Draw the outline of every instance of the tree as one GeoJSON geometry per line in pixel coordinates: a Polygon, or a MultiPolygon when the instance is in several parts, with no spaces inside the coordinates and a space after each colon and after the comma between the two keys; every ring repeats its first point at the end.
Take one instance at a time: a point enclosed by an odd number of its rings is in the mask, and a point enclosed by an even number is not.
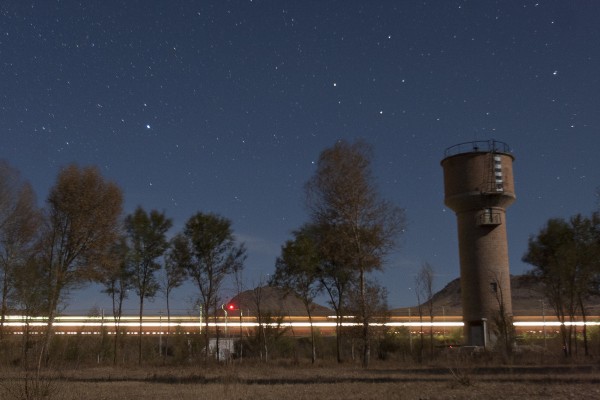
{"type": "Polygon", "coordinates": [[[294,239],[286,242],[281,251],[281,256],[276,259],[276,270],[270,284],[282,287],[295,294],[299,295],[307,312],[309,320],[311,335],[311,361],[314,365],[316,358],[315,335],[312,318],[312,312],[314,309],[314,305],[313,301],[319,292],[319,269],[320,259],[317,247],[312,238],[311,235],[302,230],[294,232],[294,239]]]}
{"type": "Polygon", "coordinates": [[[571,240],[571,234],[568,224],[562,219],[551,219],[536,237],[530,237],[527,253],[523,256],[523,261],[535,266],[533,274],[542,281],[545,294],[558,319],[561,323],[560,328],[564,352],[567,357],[571,354],[571,348],[572,326],[567,327],[565,323],[568,317],[574,315],[574,270],[569,263],[571,240]]]}
{"type": "MultiPolygon", "coordinates": [[[[29,361],[30,350],[34,348],[30,342],[30,323],[34,318],[47,312],[48,308],[49,288],[45,265],[36,257],[35,252],[29,256],[27,260],[14,271],[13,281],[14,299],[14,304],[24,318],[24,327],[22,341],[22,364],[27,370],[29,367],[29,361]]],[[[38,353],[38,362],[41,357],[38,353]]],[[[44,352],[40,350],[40,355],[44,352]]]]}
{"type": "Polygon", "coordinates": [[[350,313],[355,316],[354,321],[359,325],[363,324],[362,318],[367,318],[370,324],[375,323],[375,328],[371,327],[369,334],[374,337],[379,336],[386,331],[384,323],[388,320],[389,314],[387,300],[388,293],[386,288],[381,286],[377,281],[368,278],[365,284],[364,301],[366,305],[363,317],[362,310],[363,306],[362,304],[363,300],[359,290],[354,290],[349,292],[347,308],[350,313]]]}
{"type": "Polygon", "coordinates": [[[154,210],[149,213],[139,206],[134,212],[125,219],[125,226],[129,243],[129,260],[132,272],[132,284],[139,299],[139,327],[138,350],[138,364],[142,363],[142,320],[145,300],[153,298],[158,291],[160,286],[155,273],[162,267],[158,260],[163,255],[169,246],[166,235],[172,224],[171,220],[166,217],[164,213],[154,210]]]}
{"type": "Polygon", "coordinates": [[[208,329],[209,322],[208,317],[211,307],[216,318],[218,296],[221,285],[226,276],[233,274],[243,268],[243,263],[246,257],[246,250],[243,244],[237,244],[231,228],[231,222],[227,219],[214,214],[197,213],[188,220],[185,226],[183,234],[186,240],[190,259],[186,270],[200,291],[200,299],[203,304],[206,315],[205,324],[205,355],[208,357],[210,339],[208,329]]]}
{"type": "Polygon", "coordinates": [[[37,238],[41,221],[41,214],[37,207],[34,193],[30,185],[21,179],[18,172],[4,162],[0,161],[0,288],[1,292],[0,313],[0,341],[3,341],[5,320],[9,306],[9,301],[13,294],[15,274],[17,269],[24,267],[30,258],[37,238]]]}
{"type": "MultiPolygon", "coordinates": [[[[565,325],[565,322],[573,322],[578,310],[582,313],[585,323],[585,302],[588,297],[597,290],[599,272],[598,268],[600,235],[600,215],[594,213],[590,219],[579,215],[572,217],[568,222],[563,219],[550,219],[544,228],[535,236],[530,237],[527,253],[523,256],[523,260],[535,267],[532,273],[543,283],[545,294],[558,319],[561,323],[561,334],[565,356],[572,356],[573,324],[565,325]]],[[[587,337],[584,330],[585,348],[587,355],[587,337]]]]}
{"type": "Polygon", "coordinates": [[[118,223],[122,208],[122,193],[117,185],[104,179],[96,167],[87,167],[81,168],[75,165],[71,165],[60,171],[56,183],[51,189],[48,197],[46,223],[42,240],[42,262],[44,266],[43,272],[47,279],[48,287],[47,311],[48,327],[43,349],[47,350],[52,330],[52,326],[60,303],[67,291],[92,278],[94,269],[102,262],[118,234],[118,223]]]}
{"type": "Polygon", "coordinates": [[[508,314],[506,307],[506,300],[504,297],[505,291],[502,285],[503,279],[499,276],[494,276],[492,283],[492,289],[498,305],[498,308],[492,317],[492,323],[491,327],[494,331],[495,336],[498,338],[498,344],[503,355],[507,356],[511,354],[515,337],[515,333],[512,315],[508,314]]]}
{"type": "Polygon", "coordinates": [[[423,332],[423,321],[424,309],[425,307],[430,320],[430,357],[433,358],[433,320],[434,316],[433,309],[434,305],[433,300],[433,288],[434,272],[433,268],[429,263],[425,262],[422,265],[415,279],[415,290],[417,297],[419,315],[421,324],[420,333],[420,350],[419,359],[421,359],[424,347],[423,332]]]}
{"type": "Polygon", "coordinates": [[[115,324],[115,331],[113,345],[113,364],[116,365],[118,357],[118,349],[120,333],[120,323],[122,315],[122,309],[124,301],[128,296],[128,292],[133,286],[131,265],[128,259],[127,237],[121,236],[113,246],[110,255],[103,264],[98,276],[97,281],[104,286],[103,292],[108,294],[111,298],[112,304],[112,313],[115,324]]]}
{"type": "Polygon", "coordinates": [[[576,261],[576,276],[575,281],[576,301],[584,323],[582,330],[584,342],[584,352],[585,356],[590,356],[589,351],[587,329],[587,315],[586,304],[590,295],[599,295],[600,273],[600,212],[595,212],[589,217],[584,217],[578,214],[570,219],[570,223],[573,233],[574,246],[575,246],[574,252],[576,261]]]}
{"type": "Polygon", "coordinates": [[[334,146],[323,151],[320,156],[315,174],[306,184],[307,204],[311,214],[311,221],[314,225],[327,227],[331,245],[328,250],[329,254],[336,254],[335,258],[342,261],[345,266],[357,273],[359,281],[360,317],[362,321],[363,365],[368,366],[370,355],[369,332],[365,287],[366,273],[382,268],[385,258],[396,245],[397,238],[404,228],[404,214],[403,210],[380,198],[371,169],[372,157],[372,147],[361,140],[351,144],[344,141],[338,141],[334,146]]]}
{"type": "Polygon", "coordinates": [[[168,348],[168,341],[170,333],[170,323],[171,319],[170,304],[170,297],[172,290],[182,285],[187,277],[186,269],[189,267],[190,259],[190,254],[187,248],[186,238],[181,235],[177,235],[171,240],[165,260],[165,273],[162,288],[165,295],[167,314],[167,334],[165,344],[165,348],[168,348]]]}
{"type": "Polygon", "coordinates": [[[319,226],[315,225],[310,226],[307,231],[313,238],[318,248],[319,256],[321,260],[318,270],[318,277],[320,286],[320,290],[325,290],[329,298],[329,303],[334,310],[336,318],[336,356],[338,364],[342,362],[343,322],[346,313],[347,299],[353,283],[357,278],[357,273],[346,261],[346,254],[343,250],[344,242],[340,240],[335,231],[328,224],[323,224],[319,226]]]}

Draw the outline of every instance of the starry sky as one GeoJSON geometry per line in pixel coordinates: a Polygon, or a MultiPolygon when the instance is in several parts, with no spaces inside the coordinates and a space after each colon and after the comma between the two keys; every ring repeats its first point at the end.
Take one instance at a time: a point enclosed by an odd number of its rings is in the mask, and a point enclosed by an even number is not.
{"type": "MultiPolygon", "coordinates": [[[[600,184],[600,26],[600,2],[594,0],[418,1],[296,0],[129,0],[125,1],[3,0],[0,4],[0,155],[32,183],[42,206],[60,168],[70,163],[98,166],[105,177],[118,183],[125,193],[125,212],[132,212],[137,205],[165,211],[174,221],[173,235],[195,211],[214,212],[231,219],[236,236],[249,248],[244,275],[246,287],[253,287],[271,274],[282,244],[308,219],[303,187],[315,170],[319,153],[339,140],[365,139],[374,146],[374,171],[382,196],[406,209],[407,229],[398,248],[377,278],[388,288],[390,307],[415,305],[414,275],[424,261],[434,265],[436,291],[459,275],[455,215],[443,205],[443,178],[440,164],[445,148],[465,141],[495,139],[509,143],[515,155],[514,170],[517,200],[507,213],[511,273],[520,274],[529,268],[521,261],[530,235],[537,233],[549,218],[591,213],[598,206],[596,192],[600,184]]],[[[94,306],[109,308],[108,297],[95,286],[72,293],[68,309],[82,314],[94,306]]],[[[188,284],[175,292],[176,312],[185,313],[197,291],[188,284]]],[[[161,310],[165,302],[158,297],[147,309],[161,310]]],[[[232,285],[225,285],[224,297],[235,294],[232,285]]],[[[129,302],[132,313],[138,304],[133,293],[129,302]]]]}

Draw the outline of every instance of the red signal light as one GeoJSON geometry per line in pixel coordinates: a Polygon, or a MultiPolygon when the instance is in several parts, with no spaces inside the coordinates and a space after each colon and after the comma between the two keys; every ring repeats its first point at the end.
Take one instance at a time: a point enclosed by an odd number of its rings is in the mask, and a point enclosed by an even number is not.
{"type": "Polygon", "coordinates": [[[234,310],[235,308],[236,307],[232,304],[229,304],[228,307],[229,310],[234,310]]]}

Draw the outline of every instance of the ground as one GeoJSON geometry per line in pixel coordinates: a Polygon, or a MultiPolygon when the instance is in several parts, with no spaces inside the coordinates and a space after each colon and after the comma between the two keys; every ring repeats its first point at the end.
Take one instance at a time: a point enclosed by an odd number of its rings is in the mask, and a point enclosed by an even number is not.
{"type": "Polygon", "coordinates": [[[485,366],[436,366],[392,369],[388,362],[366,370],[354,365],[290,365],[275,363],[204,367],[106,368],[86,368],[45,371],[40,379],[15,370],[4,370],[0,379],[0,399],[26,399],[42,398],[64,400],[87,398],[108,400],[128,398],[149,399],[173,399],[182,400],[203,398],[212,399],[292,399],[297,400],[318,398],[351,400],[358,399],[522,399],[595,399],[600,398],[600,366],[591,365],[495,367],[485,366]],[[36,392],[47,392],[47,397],[33,396],[36,392]]]}

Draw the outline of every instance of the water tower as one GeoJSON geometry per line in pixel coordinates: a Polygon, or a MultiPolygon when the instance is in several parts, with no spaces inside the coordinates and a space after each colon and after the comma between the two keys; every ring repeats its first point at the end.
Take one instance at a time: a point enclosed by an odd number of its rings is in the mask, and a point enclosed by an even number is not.
{"type": "Polygon", "coordinates": [[[446,149],[444,158],[441,162],[444,172],[445,204],[456,213],[458,229],[461,287],[461,297],[466,345],[485,346],[495,342],[492,325],[502,311],[505,316],[512,316],[512,308],[505,212],[507,207],[515,201],[514,185],[512,164],[514,159],[506,143],[491,140],[462,143],[446,149]]]}

